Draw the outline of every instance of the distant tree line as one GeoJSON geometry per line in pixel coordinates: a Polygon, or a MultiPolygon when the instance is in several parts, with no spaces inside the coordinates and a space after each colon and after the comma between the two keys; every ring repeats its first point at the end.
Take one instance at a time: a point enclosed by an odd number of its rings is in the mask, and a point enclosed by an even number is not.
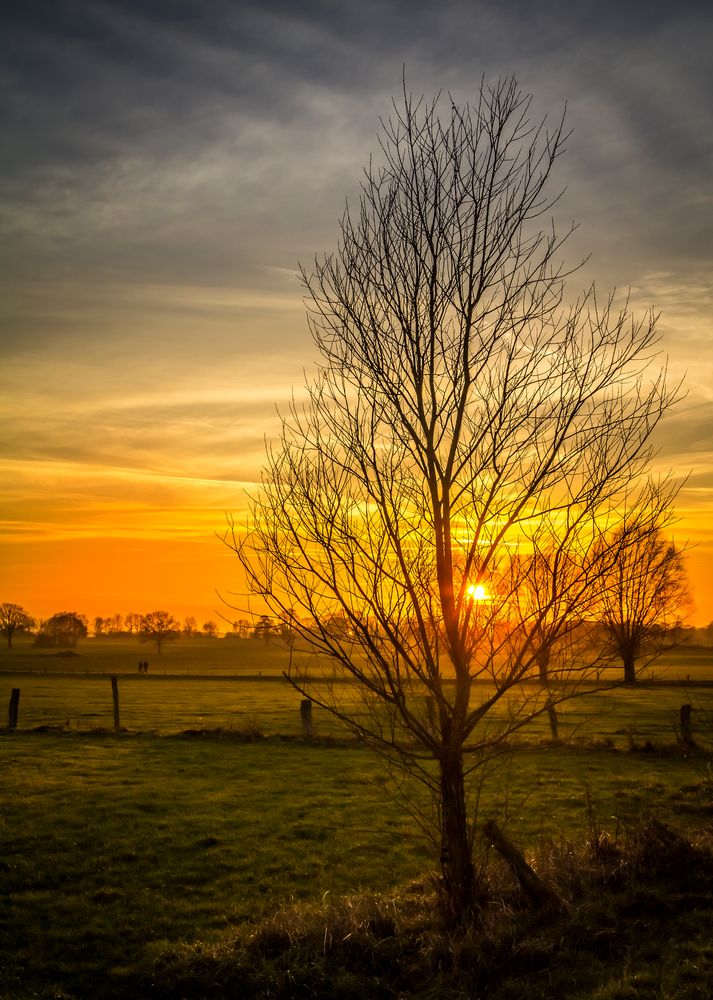
{"type": "MultiPolygon", "coordinates": [[[[706,628],[689,628],[684,623],[691,604],[683,551],[657,531],[635,546],[622,546],[622,557],[602,583],[597,607],[589,620],[573,624],[566,640],[567,650],[559,649],[556,643],[543,641],[539,658],[541,679],[546,683],[548,671],[559,655],[572,654],[572,643],[586,641],[600,647],[607,655],[621,661],[626,682],[632,683],[644,667],[653,663],[664,650],[684,642],[691,645],[713,646],[713,621],[706,628]]],[[[135,612],[93,618],[91,633],[96,639],[134,637],[143,642],[153,642],[160,653],[166,643],[180,638],[217,637],[218,623],[209,619],[199,627],[195,616],[186,616],[182,623],[167,611],[157,610],[143,615],[135,612]]],[[[61,611],[45,619],[34,619],[20,604],[4,603],[0,605],[0,632],[10,650],[16,635],[33,634],[35,646],[75,649],[80,640],[90,636],[90,625],[86,616],[74,611],[61,611]]],[[[275,640],[292,647],[296,640],[296,630],[268,615],[259,615],[250,620],[243,618],[234,620],[224,636],[228,640],[256,640],[268,645],[275,640]]],[[[334,614],[327,624],[331,635],[347,639],[350,626],[344,615],[334,614]]]]}
{"type": "MultiPolygon", "coordinates": [[[[93,620],[91,631],[95,638],[112,638],[135,637],[142,641],[154,641],[160,649],[164,642],[182,637],[191,638],[200,636],[215,637],[218,633],[218,623],[212,620],[205,621],[199,630],[196,617],[188,616],[181,623],[166,611],[154,611],[146,614],[130,613],[124,616],[117,614],[105,617],[96,616],[93,620]]],[[[18,635],[34,635],[34,645],[42,647],[76,648],[80,640],[90,636],[90,625],[88,617],[76,611],[61,611],[48,618],[35,619],[20,605],[7,602],[0,605],[0,634],[6,639],[8,648],[12,649],[13,639],[18,635]]]]}

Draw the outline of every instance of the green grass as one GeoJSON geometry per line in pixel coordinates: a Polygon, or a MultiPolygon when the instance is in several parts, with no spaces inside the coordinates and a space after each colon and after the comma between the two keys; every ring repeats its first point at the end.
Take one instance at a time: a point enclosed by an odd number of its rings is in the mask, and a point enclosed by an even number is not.
{"type": "MultiPolygon", "coordinates": [[[[171,676],[130,674],[119,678],[120,716],[122,726],[133,732],[173,733],[191,729],[211,729],[256,730],[266,734],[298,735],[301,731],[300,710],[301,694],[277,674],[254,680],[248,678],[171,676]]],[[[593,690],[559,708],[561,738],[585,742],[606,741],[623,748],[649,741],[655,744],[674,744],[681,703],[692,703],[694,731],[709,739],[713,732],[713,687],[668,684],[622,688],[612,692],[593,690]]],[[[0,711],[6,713],[12,688],[20,688],[19,727],[58,726],[81,731],[113,727],[113,702],[108,674],[70,675],[0,672],[0,711]]],[[[339,735],[342,731],[326,712],[314,708],[314,733],[318,737],[339,735]]],[[[542,716],[519,734],[532,742],[549,738],[546,718],[542,716]]],[[[338,691],[344,701],[357,700],[357,690],[346,684],[338,691]]]]}
{"type": "MultiPolygon", "coordinates": [[[[265,917],[290,900],[314,905],[365,889],[389,891],[428,870],[433,859],[428,845],[368,750],[270,740],[248,743],[202,738],[169,738],[18,732],[0,737],[2,788],[0,878],[5,905],[0,918],[5,997],[102,997],[120,989],[121,977],[185,942],[219,943],[227,933],[265,917]]],[[[483,790],[482,815],[498,817],[519,843],[531,850],[553,838],[580,841],[587,835],[590,811],[610,831],[626,829],[651,813],[683,830],[695,830],[710,819],[713,802],[705,758],[690,762],[670,753],[544,749],[516,756],[509,767],[496,772],[483,790]]]]}
{"type": "Polygon", "coordinates": [[[368,753],[274,744],[237,744],[228,742],[15,734],[0,741],[3,780],[2,839],[2,878],[9,907],[4,910],[0,930],[16,986],[71,983],[80,995],[92,996],[90,984],[94,976],[111,977],[112,968],[129,966],[157,941],[203,938],[274,910],[282,901],[357,890],[375,882],[389,885],[414,876],[427,861],[423,845],[409,836],[412,824],[373,776],[373,761],[368,753]]]}
{"type": "MultiPolygon", "coordinates": [[[[301,732],[300,709],[301,695],[283,679],[276,677],[260,681],[225,679],[143,677],[130,675],[119,680],[120,716],[122,726],[132,731],[171,733],[192,729],[211,729],[258,730],[264,733],[295,735],[301,732]]],[[[13,686],[21,690],[19,728],[29,729],[41,726],[59,726],[82,731],[113,726],[113,702],[109,676],[0,675],[0,704],[5,712],[13,686]]],[[[335,735],[337,727],[329,716],[315,712],[315,736],[335,735]]]]}
{"type": "MultiPolygon", "coordinates": [[[[0,709],[4,714],[13,687],[21,688],[20,727],[57,726],[83,730],[113,726],[113,706],[108,675],[119,676],[121,725],[132,731],[167,733],[196,728],[211,729],[258,730],[267,734],[297,735],[301,730],[299,711],[301,695],[282,678],[290,653],[276,640],[269,645],[257,640],[183,639],[168,645],[160,657],[134,639],[92,639],[83,641],[74,656],[58,656],[53,651],[37,650],[25,637],[11,650],[0,651],[0,709]],[[139,675],[135,667],[144,656],[150,661],[149,675],[139,675]]],[[[604,740],[623,747],[648,741],[659,744],[674,742],[681,703],[692,702],[694,728],[707,732],[713,729],[713,649],[681,648],[669,652],[656,669],[657,681],[610,693],[595,689],[559,708],[561,738],[568,740],[604,740]]],[[[340,731],[328,715],[315,709],[314,722],[316,736],[335,735],[340,731]]],[[[549,737],[545,716],[527,728],[526,738],[537,741],[549,737]]],[[[347,684],[339,691],[345,701],[357,701],[358,693],[347,684]]],[[[474,699],[484,689],[475,686],[474,699]]]]}
{"type": "MultiPolygon", "coordinates": [[[[263,640],[198,637],[165,643],[162,653],[158,654],[153,643],[142,644],[136,637],[83,639],[74,651],[35,648],[32,636],[15,637],[12,649],[0,646],[0,672],[69,673],[136,674],[139,660],[147,659],[150,664],[150,674],[161,675],[188,674],[206,676],[281,676],[289,664],[289,651],[281,640],[274,638],[267,645],[263,640]]],[[[642,671],[642,681],[713,681],[713,647],[690,647],[682,646],[666,652],[658,662],[642,671]]],[[[303,661],[319,673],[319,660],[295,653],[303,661]]],[[[619,671],[609,670],[602,672],[602,679],[616,677],[619,671]]]]}
{"type": "Polygon", "coordinates": [[[191,639],[182,638],[165,644],[159,655],[153,643],[142,643],[136,638],[91,638],[80,641],[76,650],[43,649],[34,646],[32,637],[22,636],[15,639],[11,649],[0,648],[0,671],[30,672],[45,674],[59,673],[136,675],[140,659],[149,661],[149,673],[153,675],[175,674],[222,675],[265,675],[280,676],[289,664],[289,650],[276,638],[268,644],[261,640],[241,640],[198,637],[191,639]]]}
{"type": "MultiPolygon", "coordinates": [[[[349,741],[305,743],[298,739],[300,695],[280,678],[285,651],[249,641],[201,640],[177,644],[160,658],[128,642],[87,643],[78,657],[39,656],[28,643],[0,658],[0,709],[5,710],[12,687],[21,687],[19,730],[0,735],[0,992],[1,1000],[142,996],[153,963],[169,963],[172,977],[184,954],[192,976],[218,976],[218,962],[229,967],[258,922],[271,920],[274,912],[294,903],[319,922],[326,908],[365,890],[392,893],[431,869],[434,853],[402,803],[404,795],[426,808],[418,787],[394,786],[370,752],[349,741]],[[111,735],[112,705],[108,673],[118,673],[124,734],[111,735]],[[131,664],[141,655],[149,656],[152,672],[142,678],[131,664]],[[269,735],[249,742],[234,738],[242,731],[269,735]]],[[[657,684],[604,693],[596,689],[561,712],[561,734],[574,740],[567,747],[542,745],[520,752],[489,773],[481,794],[481,818],[495,817],[529,853],[549,844],[581,843],[599,826],[620,838],[650,815],[691,836],[713,823],[713,781],[709,749],[713,744],[713,687],[657,684]],[[702,750],[687,761],[676,748],[675,725],[682,701],[694,705],[694,730],[702,750]]],[[[571,994],[576,1000],[679,996],[653,990],[639,963],[610,969],[598,993],[571,994]]],[[[713,966],[713,959],[691,931],[689,941],[670,945],[673,967],[713,966]]],[[[677,653],[667,673],[687,671],[702,680],[711,663],[696,652],[677,653]]],[[[334,723],[315,709],[315,736],[328,737],[337,733],[334,723]]],[[[352,996],[381,995],[355,972],[352,996]]],[[[540,721],[524,734],[533,747],[549,735],[540,721]]],[[[175,997],[203,996],[189,990],[178,976],[175,997]]],[[[526,992],[499,997],[539,996],[529,979],[526,992]]],[[[304,968],[320,964],[310,951],[304,968]]],[[[288,975],[282,996],[291,997],[288,975]]]]}
{"type": "Polygon", "coordinates": [[[713,992],[713,951],[709,931],[713,915],[713,856],[710,836],[695,845],[653,819],[641,824],[619,842],[598,838],[576,848],[566,845],[543,845],[536,863],[565,904],[538,910],[527,902],[505,866],[489,871],[489,900],[476,924],[461,931],[444,931],[432,917],[436,897],[426,884],[412,884],[399,892],[355,897],[319,905],[285,908],[253,930],[239,929],[211,945],[165,947],[128,982],[137,995],[152,995],[159,1000],[183,1000],[187,997],[221,1000],[239,996],[280,1000],[360,1000],[363,996],[391,1000],[474,1000],[707,1000],[713,992]]]}

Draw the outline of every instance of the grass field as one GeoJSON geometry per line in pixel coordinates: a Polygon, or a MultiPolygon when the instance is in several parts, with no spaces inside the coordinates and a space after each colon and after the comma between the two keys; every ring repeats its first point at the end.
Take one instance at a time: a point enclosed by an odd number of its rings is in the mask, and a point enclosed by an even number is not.
{"type": "MultiPolygon", "coordinates": [[[[138,647],[119,642],[80,647],[80,657],[39,657],[30,645],[0,658],[0,705],[6,705],[12,687],[21,687],[20,728],[0,735],[0,993],[1,1000],[142,997],[124,988],[162,957],[196,943],[193,962],[225,945],[237,928],[250,926],[294,901],[318,908],[353,892],[391,890],[430,871],[434,853],[404,805],[404,796],[423,805],[418,788],[396,787],[369,750],[348,741],[306,743],[299,739],[299,694],[280,678],[285,651],[257,644],[216,640],[172,646],[144,678],[131,669],[138,647]],[[108,673],[118,673],[124,733],[111,734],[112,706],[108,673]],[[267,734],[248,742],[231,736],[245,730],[267,734]],[[84,668],[67,672],[64,659],[84,668]]],[[[529,851],[551,840],[584,842],[595,824],[622,838],[641,819],[651,815],[690,835],[712,823],[713,687],[665,683],[590,695],[572,704],[562,720],[563,735],[575,737],[569,745],[522,750],[490,774],[482,790],[481,818],[494,817],[529,851]],[[699,753],[686,760],[676,747],[675,724],[681,702],[692,701],[699,753]]],[[[677,651],[664,676],[688,674],[693,682],[709,679],[710,653],[677,651]]],[[[333,725],[316,713],[315,736],[334,734],[333,725]]],[[[640,995],[624,991],[610,994],[618,1000],[640,995]]],[[[548,733],[536,729],[530,735],[533,744],[548,733]]]]}
{"type": "Polygon", "coordinates": [[[288,649],[277,639],[268,644],[259,640],[214,639],[201,637],[165,643],[161,654],[157,653],[153,643],[140,643],[137,638],[91,638],[80,641],[76,650],[56,650],[34,647],[32,637],[21,636],[14,640],[12,649],[0,649],[0,671],[50,673],[98,673],[135,675],[140,660],[149,660],[151,674],[240,675],[281,675],[288,665],[288,649]]]}
{"type": "MultiPolygon", "coordinates": [[[[301,695],[282,678],[289,652],[282,646],[250,640],[197,640],[178,641],[159,656],[151,656],[148,676],[137,674],[138,657],[149,657],[145,647],[132,640],[87,640],[73,656],[59,656],[47,651],[37,651],[28,641],[0,654],[0,707],[4,713],[13,687],[21,690],[19,725],[23,729],[54,725],[82,731],[113,726],[113,706],[109,676],[115,674],[119,677],[121,725],[132,732],[174,733],[190,729],[228,729],[297,736],[302,730],[299,714],[301,695]]],[[[620,747],[648,740],[657,743],[673,742],[681,703],[692,703],[694,727],[707,733],[713,726],[713,649],[677,649],[656,667],[654,683],[649,680],[634,689],[619,689],[614,694],[596,690],[562,707],[559,728],[564,739],[609,741],[620,747]]],[[[317,711],[313,717],[316,737],[338,735],[340,731],[328,715],[317,711]]],[[[545,720],[539,720],[526,730],[529,738],[536,740],[548,737],[545,720]]],[[[358,694],[345,686],[343,699],[356,701],[358,694]]]]}
{"type": "MultiPolygon", "coordinates": [[[[0,673],[9,672],[49,674],[58,673],[136,675],[139,660],[147,659],[150,664],[149,675],[253,676],[281,676],[289,661],[289,651],[278,638],[267,644],[261,640],[212,639],[201,637],[166,643],[160,656],[152,643],[142,644],[135,638],[93,638],[82,640],[76,650],[50,650],[33,647],[32,637],[21,636],[15,638],[12,649],[0,648],[0,673]]],[[[677,681],[707,681],[713,683],[713,647],[682,647],[669,650],[652,669],[644,671],[642,680],[677,681]]],[[[314,662],[314,672],[319,673],[319,663],[314,662]]]]}
{"type": "MultiPolygon", "coordinates": [[[[213,730],[220,729],[271,735],[300,736],[300,694],[280,678],[256,680],[211,679],[130,675],[119,680],[121,723],[129,732],[168,734],[196,729],[213,730]]],[[[713,687],[647,686],[613,692],[593,691],[560,709],[560,733],[563,739],[585,742],[605,741],[622,748],[648,741],[658,744],[674,743],[681,703],[692,703],[694,731],[708,739],[713,731],[713,687]]],[[[19,729],[26,730],[42,726],[59,727],[81,732],[113,727],[113,704],[109,676],[16,675],[0,674],[0,704],[6,713],[12,688],[20,688],[19,729]]],[[[346,735],[326,712],[314,709],[314,734],[316,738],[346,735]]],[[[533,722],[522,734],[531,741],[546,739],[549,735],[544,718],[533,722]]],[[[345,686],[343,699],[356,699],[356,692],[345,686]]]]}
{"type": "MultiPolygon", "coordinates": [[[[388,889],[422,874],[431,864],[430,849],[368,750],[270,740],[248,743],[192,738],[121,737],[18,732],[0,737],[0,764],[3,776],[1,879],[6,902],[0,920],[5,998],[110,996],[120,989],[122,973],[148,961],[178,941],[217,941],[225,931],[262,917],[290,900],[313,901],[365,889],[388,889]]],[[[671,754],[547,749],[516,756],[506,773],[495,774],[483,793],[482,816],[496,816],[519,842],[530,847],[547,837],[582,839],[588,830],[589,808],[604,828],[622,830],[650,812],[682,829],[697,829],[713,811],[710,781],[704,766],[671,754]]]]}

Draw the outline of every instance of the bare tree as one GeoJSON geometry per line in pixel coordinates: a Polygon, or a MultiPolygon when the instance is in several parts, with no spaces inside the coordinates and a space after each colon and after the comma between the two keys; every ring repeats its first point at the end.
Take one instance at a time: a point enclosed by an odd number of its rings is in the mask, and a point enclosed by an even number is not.
{"type": "Polygon", "coordinates": [[[125,616],[124,622],[126,630],[130,634],[139,634],[141,627],[141,620],[142,616],[136,613],[130,613],[125,616]]]}
{"type": "Polygon", "coordinates": [[[649,665],[659,658],[664,650],[676,642],[691,602],[683,552],[657,528],[642,534],[626,526],[621,529],[614,540],[618,557],[602,581],[603,623],[612,648],[623,662],[624,679],[627,684],[635,683],[641,668],[649,665]]]}
{"type": "Polygon", "coordinates": [[[218,626],[216,622],[212,620],[210,620],[203,623],[202,630],[204,634],[211,637],[215,637],[217,633],[218,626]]]}
{"type": "Polygon", "coordinates": [[[159,610],[147,614],[141,617],[141,624],[139,636],[141,642],[153,641],[156,645],[157,651],[160,655],[164,642],[175,640],[180,636],[180,625],[167,611],[159,610]]]}
{"type": "Polygon", "coordinates": [[[670,503],[673,487],[646,481],[650,434],[672,399],[663,370],[652,366],[655,317],[635,318],[589,291],[567,305],[560,253],[565,237],[539,226],[555,200],[545,193],[550,170],[564,148],[563,124],[532,123],[529,98],[509,79],[482,87],[474,106],[450,106],[441,120],[437,100],[427,104],[407,96],[381,128],[382,165],[366,169],[358,211],[344,210],[338,249],[304,273],[312,333],[322,361],[305,406],[293,405],[269,459],[246,536],[233,525],[228,537],[242,558],[250,587],[310,650],[326,655],[332,676],[356,683],[321,685],[306,677],[297,655],[291,660],[291,681],[377,749],[416,775],[432,790],[445,900],[452,920],[465,920],[477,909],[480,887],[473,860],[476,814],[469,796],[471,773],[502,747],[504,739],[572,693],[593,664],[576,659],[548,672],[548,686],[539,683],[539,651],[563,640],[586,615],[597,583],[611,558],[597,540],[636,511],[670,503]],[[535,553],[547,553],[544,587],[531,576],[535,553]],[[540,592],[530,605],[520,598],[525,585],[540,592]]]}
{"type": "Polygon", "coordinates": [[[35,624],[34,619],[19,605],[12,603],[2,603],[0,606],[0,632],[7,640],[8,650],[12,647],[13,638],[16,632],[29,631],[35,624]]]}
{"type": "Polygon", "coordinates": [[[509,582],[508,656],[518,655],[518,646],[531,647],[540,685],[547,694],[546,708],[552,739],[559,739],[559,725],[556,705],[568,695],[572,695],[572,681],[577,673],[573,666],[585,664],[587,674],[607,662],[606,652],[597,641],[596,604],[591,582],[610,561],[612,553],[602,553],[602,559],[593,559],[587,554],[571,550],[569,544],[558,544],[544,551],[535,543],[527,555],[512,556],[508,561],[513,578],[509,582]]]}
{"type": "Polygon", "coordinates": [[[270,644],[272,638],[276,633],[276,628],[275,624],[268,615],[263,615],[258,618],[252,630],[252,637],[264,641],[266,645],[270,644]]]}
{"type": "Polygon", "coordinates": [[[117,613],[105,619],[104,624],[105,632],[112,635],[121,635],[123,631],[124,620],[121,614],[117,613]]]}
{"type": "Polygon", "coordinates": [[[40,622],[40,627],[37,639],[38,644],[62,645],[76,648],[80,638],[86,637],[88,633],[88,622],[87,617],[76,612],[59,612],[48,619],[40,622]]]}

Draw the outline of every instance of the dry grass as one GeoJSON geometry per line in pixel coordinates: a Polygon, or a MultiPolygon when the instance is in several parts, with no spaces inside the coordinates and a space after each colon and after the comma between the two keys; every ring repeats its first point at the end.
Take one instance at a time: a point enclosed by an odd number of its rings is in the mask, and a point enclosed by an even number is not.
{"type": "Polygon", "coordinates": [[[283,1000],[349,1000],[366,997],[387,1000],[462,1000],[482,997],[491,1000],[625,1000],[702,1000],[713,995],[713,947],[707,931],[713,912],[713,840],[706,834],[695,844],[654,819],[616,838],[594,828],[588,841],[578,847],[563,841],[542,844],[533,860],[541,875],[549,880],[568,902],[567,914],[532,910],[506,867],[496,863],[489,868],[488,899],[477,924],[456,934],[445,932],[438,918],[438,886],[428,881],[410,883],[397,893],[361,895],[334,901],[326,894],[321,903],[284,907],[257,926],[206,947],[199,945],[165,949],[141,976],[126,983],[127,988],[166,1000],[198,996],[218,1000],[239,996],[283,1000]]]}

